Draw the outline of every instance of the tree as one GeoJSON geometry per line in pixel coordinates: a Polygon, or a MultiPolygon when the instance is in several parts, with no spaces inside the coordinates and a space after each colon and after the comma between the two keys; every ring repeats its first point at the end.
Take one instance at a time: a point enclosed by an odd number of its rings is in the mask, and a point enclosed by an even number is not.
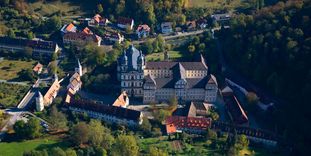
{"type": "Polygon", "coordinates": [[[102,14],[104,10],[103,9],[103,8],[102,4],[98,4],[97,7],[97,13],[102,14]]]}
{"type": "Polygon", "coordinates": [[[200,43],[202,44],[199,44],[199,49],[200,53],[203,53],[204,52],[206,47],[204,43],[200,43]]]}
{"type": "Polygon", "coordinates": [[[116,139],[116,143],[113,146],[113,147],[112,151],[113,155],[124,156],[137,156],[139,153],[139,148],[136,141],[135,137],[130,135],[121,135],[116,139]]]}
{"type": "Polygon", "coordinates": [[[25,47],[24,51],[24,55],[29,58],[31,58],[33,53],[33,49],[32,48],[27,46],[28,47],[25,47]]]}
{"type": "Polygon", "coordinates": [[[162,35],[158,35],[155,40],[157,43],[159,52],[160,51],[164,51],[165,49],[165,41],[162,35]]]}
{"type": "Polygon", "coordinates": [[[50,153],[54,156],[66,156],[66,152],[62,149],[59,147],[56,147],[52,148],[50,153]]]}
{"type": "Polygon", "coordinates": [[[30,118],[27,123],[27,127],[29,134],[29,138],[33,139],[34,138],[41,136],[41,134],[42,128],[40,124],[40,120],[39,120],[35,118],[30,118]]]}
{"type": "Polygon", "coordinates": [[[178,105],[178,101],[176,96],[174,96],[170,98],[169,101],[169,105],[168,109],[171,113],[176,110],[178,105]]]}
{"type": "Polygon", "coordinates": [[[115,141],[114,137],[109,133],[111,132],[106,131],[103,136],[102,145],[101,145],[104,149],[109,150],[110,150],[112,146],[115,142],[115,141]]]}
{"type": "Polygon", "coordinates": [[[72,127],[71,134],[71,138],[73,142],[75,145],[79,145],[87,142],[88,141],[89,133],[90,132],[89,129],[88,125],[84,122],[80,122],[78,123],[72,127]]]}
{"type": "Polygon", "coordinates": [[[32,31],[29,31],[27,34],[27,38],[31,40],[32,39],[33,39],[35,35],[34,34],[32,31]]]}
{"type": "Polygon", "coordinates": [[[206,134],[207,139],[216,140],[217,138],[217,133],[213,130],[209,128],[208,127],[206,134]]]}
{"type": "Polygon", "coordinates": [[[150,39],[147,40],[147,41],[143,43],[141,48],[143,52],[145,52],[147,54],[151,54],[153,51],[153,43],[152,45],[153,41],[150,39]]]}
{"type": "Polygon", "coordinates": [[[195,45],[199,45],[200,43],[200,38],[197,36],[195,36],[192,41],[193,44],[195,45]]]}
{"type": "Polygon", "coordinates": [[[141,125],[141,129],[145,132],[150,133],[151,131],[152,125],[150,123],[148,118],[146,116],[145,118],[144,116],[143,121],[141,125]]]}
{"type": "Polygon", "coordinates": [[[193,45],[189,45],[188,47],[188,51],[191,53],[195,52],[195,46],[193,45]]]}
{"type": "Polygon", "coordinates": [[[23,153],[23,156],[48,156],[48,152],[45,150],[40,151],[32,150],[31,151],[27,151],[23,153]]]}
{"type": "Polygon", "coordinates": [[[49,18],[46,23],[45,26],[46,31],[49,32],[55,31],[59,29],[61,26],[62,25],[60,17],[56,16],[52,16],[54,17],[49,18]]]}
{"type": "Polygon", "coordinates": [[[67,156],[77,156],[77,154],[75,150],[71,149],[68,149],[65,151],[66,155],[67,156]]]}
{"type": "Polygon", "coordinates": [[[23,138],[26,137],[27,133],[26,129],[26,125],[24,121],[22,120],[17,121],[14,125],[13,128],[15,132],[19,138],[23,138]]]}
{"type": "Polygon", "coordinates": [[[100,121],[96,120],[91,120],[89,124],[89,139],[90,143],[94,146],[100,146],[102,143],[104,135],[104,127],[101,123],[100,121]]]}
{"type": "Polygon", "coordinates": [[[246,135],[238,135],[236,141],[235,145],[236,149],[241,150],[248,147],[249,143],[249,140],[248,140],[246,135]]]}
{"type": "Polygon", "coordinates": [[[55,128],[60,129],[66,129],[69,127],[67,126],[68,122],[65,114],[59,111],[58,110],[56,106],[54,104],[51,109],[50,114],[49,120],[50,122],[55,128]]]}
{"type": "Polygon", "coordinates": [[[167,152],[155,147],[151,146],[149,146],[148,152],[146,156],[168,156],[168,153],[167,152]]]}
{"type": "Polygon", "coordinates": [[[255,94],[257,93],[252,92],[248,92],[246,96],[247,98],[248,104],[253,105],[257,104],[259,101],[259,99],[257,95],[255,94]]]}
{"type": "Polygon", "coordinates": [[[154,115],[155,120],[161,123],[162,122],[169,116],[172,114],[168,111],[163,109],[161,109],[156,111],[155,111],[153,115],[154,115]]]}
{"type": "Polygon", "coordinates": [[[16,37],[15,32],[11,29],[9,29],[7,33],[8,37],[13,38],[15,38],[16,37]]]}
{"type": "Polygon", "coordinates": [[[23,80],[24,81],[33,81],[35,79],[34,74],[30,69],[24,69],[18,73],[19,77],[19,79],[23,80]]]}
{"type": "Polygon", "coordinates": [[[57,60],[58,56],[57,57],[57,53],[53,53],[51,60],[52,61],[53,61],[57,60]]]}

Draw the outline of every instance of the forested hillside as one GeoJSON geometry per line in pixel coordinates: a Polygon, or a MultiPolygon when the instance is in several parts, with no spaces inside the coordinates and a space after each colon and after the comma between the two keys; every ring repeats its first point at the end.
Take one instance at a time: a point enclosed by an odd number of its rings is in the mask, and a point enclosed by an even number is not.
{"type": "Polygon", "coordinates": [[[261,9],[253,15],[239,15],[232,21],[230,30],[226,30],[226,32],[222,33],[223,44],[226,60],[237,70],[241,72],[256,83],[262,86],[268,91],[283,101],[277,108],[276,119],[271,116],[271,120],[275,119],[278,124],[278,130],[297,148],[299,152],[305,153],[306,147],[310,147],[311,137],[310,133],[311,129],[310,122],[311,109],[310,102],[311,78],[311,21],[310,17],[311,11],[310,1],[287,1],[286,3],[280,2],[273,6],[261,9]]]}

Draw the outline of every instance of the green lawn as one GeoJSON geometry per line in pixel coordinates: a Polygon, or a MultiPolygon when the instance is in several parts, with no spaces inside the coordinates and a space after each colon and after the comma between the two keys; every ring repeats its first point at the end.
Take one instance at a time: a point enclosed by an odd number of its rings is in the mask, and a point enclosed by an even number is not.
{"type": "Polygon", "coordinates": [[[33,150],[41,150],[46,149],[48,150],[54,147],[68,148],[69,146],[67,142],[61,142],[57,139],[53,138],[48,139],[48,138],[44,139],[40,139],[25,141],[20,142],[4,143],[0,143],[0,156],[22,156],[23,154],[23,152],[33,150]]]}
{"type": "Polygon", "coordinates": [[[214,10],[226,8],[236,8],[242,6],[240,5],[244,5],[242,1],[238,0],[231,0],[230,3],[226,3],[229,1],[219,0],[188,0],[188,2],[187,6],[190,7],[199,8],[197,7],[206,8],[210,8],[208,9],[214,10]]]}
{"type": "MultiPolygon", "coordinates": [[[[164,54],[163,52],[161,53],[153,53],[146,56],[146,61],[163,61],[164,59],[164,54]]],[[[179,51],[168,51],[170,60],[177,60],[183,57],[183,54],[179,51]]]]}
{"type": "Polygon", "coordinates": [[[2,104],[6,107],[16,106],[19,101],[21,100],[28,90],[29,88],[29,86],[20,85],[12,84],[0,83],[0,104],[2,104]]]}
{"type": "Polygon", "coordinates": [[[32,69],[34,66],[36,62],[34,61],[30,61],[12,60],[5,59],[1,61],[0,62],[0,79],[5,80],[13,80],[18,78],[18,73],[24,69],[32,69]]]}
{"type": "Polygon", "coordinates": [[[91,4],[93,3],[88,3],[88,1],[78,0],[64,0],[60,1],[58,0],[56,1],[48,1],[50,2],[46,3],[43,1],[38,1],[33,3],[29,3],[29,10],[33,12],[39,16],[43,16],[48,17],[52,16],[57,13],[61,14],[62,19],[73,19],[77,17],[78,16],[83,16],[89,13],[92,13],[93,10],[95,5],[91,4]]]}

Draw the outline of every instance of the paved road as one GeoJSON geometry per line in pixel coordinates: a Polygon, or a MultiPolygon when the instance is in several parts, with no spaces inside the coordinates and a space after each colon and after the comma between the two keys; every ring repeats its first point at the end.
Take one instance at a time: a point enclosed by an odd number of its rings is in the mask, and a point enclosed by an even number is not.
{"type": "Polygon", "coordinates": [[[0,84],[1,83],[14,84],[27,86],[28,84],[25,82],[17,82],[4,80],[0,80],[0,84]]]}
{"type": "MultiPolygon", "coordinates": [[[[164,36],[162,37],[166,40],[170,40],[175,39],[180,37],[184,37],[196,35],[204,33],[206,31],[208,31],[208,29],[204,30],[206,29],[202,30],[200,30],[189,32],[183,32],[185,33],[179,32],[181,33],[174,35],[170,35],[164,36]]],[[[141,44],[147,41],[146,39],[144,40],[136,41],[132,41],[132,44],[141,44]]],[[[156,38],[151,38],[151,40],[153,40],[156,38]]]]}

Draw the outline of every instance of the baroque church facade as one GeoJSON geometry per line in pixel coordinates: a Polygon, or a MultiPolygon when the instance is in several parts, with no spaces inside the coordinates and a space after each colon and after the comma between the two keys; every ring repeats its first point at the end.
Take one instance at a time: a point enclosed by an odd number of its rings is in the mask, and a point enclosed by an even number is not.
{"type": "Polygon", "coordinates": [[[208,74],[208,68],[203,57],[197,62],[173,62],[169,61],[149,62],[145,62],[145,57],[142,53],[142,51],[137,50],[132,44],[118,59],[118,68],[117,66],[118,79],[121,83],[121,90],[127,92],[130,97],[135,97],[142,98],[144,103],[159,102],[167,101],[174,96],[181,101],[196,101],[215,102],[217,98],[218,85],[215,76],[208,74]]]}

